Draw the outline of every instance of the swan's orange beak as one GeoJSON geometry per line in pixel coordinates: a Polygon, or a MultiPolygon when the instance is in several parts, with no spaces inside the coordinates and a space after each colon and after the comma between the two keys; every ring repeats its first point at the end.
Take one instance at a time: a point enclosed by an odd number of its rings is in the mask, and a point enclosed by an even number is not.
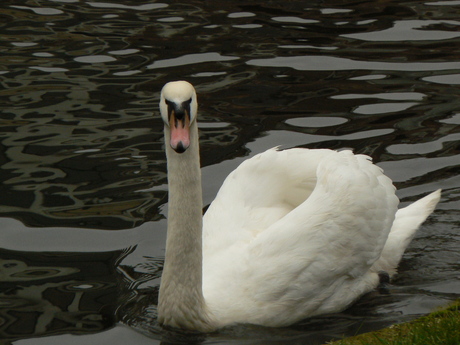
{"type": "Polygon", "coordinates": [[[173,110],[171,113],[169,121],[170,121],[170,129],[171,133],[170,140],[170,145],[176,152],[181,153],[185,152],[190,145],[190,117],[187,111],[179,113],[177,113],[173,110]]]}

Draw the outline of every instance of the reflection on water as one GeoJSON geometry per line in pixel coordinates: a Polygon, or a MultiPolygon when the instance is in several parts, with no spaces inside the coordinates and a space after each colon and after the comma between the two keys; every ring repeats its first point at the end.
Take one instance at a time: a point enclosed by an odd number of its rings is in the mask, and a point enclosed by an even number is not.
{"type": "Polygon", "coordinates": [[[42,2],[4,0],[0,5],[1,54],[0,59],[0,162],[0,211],[2,227],[0,314],[2,338],[24,344],[29,340],[41,345],[37,336],[47,336],[44,343],[72,344],[72,339],[57,334],[88,334],[108,330],[96,342],[124,343],[112,334],[129,330],[113,327],[117,318],[148,335],[143,341],[149,345],[162,338],[174,344],[182,336],[167,333],[155,326],[155,306],[164,245],[166,199],[166,167],[162,144],[162,122],[155,114],[161,86],[168,80],[187,79],[196,85],[199,94],[205,204],[210,202],[225,176],[248,156],[277,145],[316,148],[353,148],[356,152],[370,154],[395,182],[403,204],[439,187],[445,189],[439,209],[422,228],[406,254],[389,295],[370,294],[345,313],[314,319],[288,329],[276,330],[245,326],[210,337],[211,341],[226,343],[320,343],[337,336],[368,330],[410,318],[459,295],[458,219],[460,180],[457,173],[459,164],[460,62],[458,58],[460,5],[459,1],[405,2],[311,1],[267,2],[213,1],[166,2],[53,0],[42,2]]]}
{"type": "Polygon", "coordinates": [[[0,317],[2,321],[0,332],[2,339],[17,339],[43,335],[59,334],[63,332],[82,333],[102,331],[114,322],[114,311],[116,307],[117,291],[117,285],[112,276],[114,265],[120,253],[95,253],[91,258],[78,253],[57,254],[37,253],[27,253],[25,258],[24,253],[2,250],[1,255],[1,279],[2,293],[0,299],[0,317]],[[47,263],[54,266],[43,266],[47,263]]]}

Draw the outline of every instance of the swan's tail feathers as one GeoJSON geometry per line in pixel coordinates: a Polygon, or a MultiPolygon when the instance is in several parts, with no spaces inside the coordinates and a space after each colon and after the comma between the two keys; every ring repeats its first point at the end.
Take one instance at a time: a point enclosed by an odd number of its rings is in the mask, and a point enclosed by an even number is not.
{"type": "Polygon", "coordinates": [[[441,197],[441,188],[406,207],[398,210],[396,214],[395,219],[381,255],[371,269],[375,272],[384,271],[388,272],[390,276],[394,275],[405,250],[414,236],[416,231],[420,226],[434,210],[441,197]]]}

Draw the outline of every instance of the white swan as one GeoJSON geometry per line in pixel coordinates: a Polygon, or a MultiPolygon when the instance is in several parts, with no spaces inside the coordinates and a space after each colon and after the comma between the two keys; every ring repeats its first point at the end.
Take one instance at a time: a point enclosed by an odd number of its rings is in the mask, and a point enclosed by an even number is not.
{"type": "Polygon", "coordinates": [[[160,111],[164,122],[169,188],[169,209],[165,264],[160,289],[158,312],[158,322],[163,325],[202,332],[206,332],[235,323],[247,323],[274,327],[290,325],[306,317],[343,310],[365,293],[375,288],[379,282],[378,271],[383,270],[392,275],[415,231],[434,209],[440,197],[440,189],[403,209],[397,210],[398,201],[391,180],[364,155],[355,155],[349,151],[291,149],[282,151],[271,149],[244,162],[227,177],[216,198],[203,218],[198,129],[197,124],[197,97],[192,85],[183,81],[167,83],[161,92],[160,111]]]}

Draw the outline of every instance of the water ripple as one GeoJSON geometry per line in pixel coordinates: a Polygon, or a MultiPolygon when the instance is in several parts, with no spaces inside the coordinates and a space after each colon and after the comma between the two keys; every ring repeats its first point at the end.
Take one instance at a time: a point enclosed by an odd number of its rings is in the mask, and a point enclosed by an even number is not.
{"type": "Polygon", "coordinates": [[[397,42],[408,41],[418,41],[445,40],[460,37],[460,33],[457,32],[460,21],[446,21],[424,20],[404,20],[404,21],[395,21],[393,27],[385,30],[354,34],[350,34],[340,35],[343,37],[375,42],[384,41],[390,42],[391,41],[397,42]],[[438,27],[443,25],[450,28],[447,30],[430,30],[430,27],[438,27]]]}
{"type": "Polygon", "coordinates": [[[240,58],[237,57],[223,56],[218,53],[212,52],[197,54],[189,54],[179,57],[170,59],[162,60],[155,61],[154,63],[147,66],[148,69],[155,69],[171,67],[188,65],[189,64],[203,63],[210,62],[216,62],[236,60],[240,58]]]}
{"type": "Polygon", "coordinates": [[[138,5],[130,5],[114,3],[104,2],[85,2],[89,5],[96,8],[109,8],[124,9],[131,10],[148,11],[156,9],[165,8],[169,6],[168,4],[164,3],[154,3],[138,5]]]}
{"type": "Polygon", "coordinates": [[[373,61],[362,61],[351,59],[332,56],[312,55],[307,56],[276,57],[267,59],[251,59],[246,62],[249,66],[270,67],[287,67],[302,71],[320,71],[353,70],[391,71],[433,71],[460,70],[460,62],[395,62],[373,61]]]}

